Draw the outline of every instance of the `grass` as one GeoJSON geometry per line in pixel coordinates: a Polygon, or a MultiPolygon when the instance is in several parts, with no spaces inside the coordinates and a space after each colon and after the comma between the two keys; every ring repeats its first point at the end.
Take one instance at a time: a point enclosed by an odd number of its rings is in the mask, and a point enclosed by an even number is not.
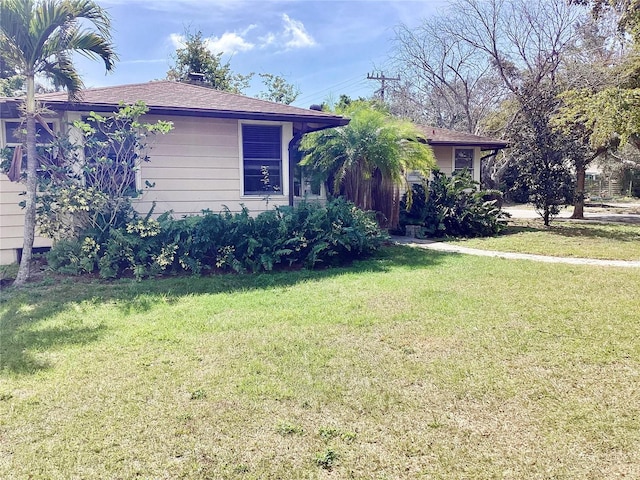
{"type": "Polygon", "coordinates": [[[104,283],[74,279],[45,280],[20,291],[4,290],[0,307],[0,479],[117,478],[253,479],[576,478],[640,478],[640,299],[640,278],[636,270],[547,264],[447,254],[390,246],[373,259],[345,269],[104,283]]]}
{"type": "Polygon", "coordinates": [[[609,223],[578,222],[563,220],[555,220],[550,227],[545,227],[541,220],[510,220],[508,228],[500,235],[493,237],[454,240],[449,243],[488,250],[534,254],[564,257],[571,257],[616,260],[640,260],[640,225],[633,225],[609,223]]]}

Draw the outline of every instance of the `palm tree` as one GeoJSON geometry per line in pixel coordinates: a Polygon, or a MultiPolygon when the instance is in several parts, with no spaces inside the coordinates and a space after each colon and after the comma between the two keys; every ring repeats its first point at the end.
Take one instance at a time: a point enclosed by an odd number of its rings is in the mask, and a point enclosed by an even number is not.
{"type": "Polygon", "coordinates": [[[18,273],[14,282],[16,286],[24,284],[28,279],[35,233],[37,176],[36,137],[36,121],[37,107],[35,99],[35,75],[43,75],[51,79],[56,86],[66,88],[72,100],[84,86],[72,62],[72,53],[77,52],[91,59],[103,59],[107,71],[111,71],[117,58],[111,42],[110,19],[106,11],[91,0],[0,0],[0,51],[7,64],[26,78],[26,95],[25,102],[27,167],[26,186],[26,203],[23,251],[18,273]]]}
{"type": "Polygon", "coordinates": [[[313,173],[328,182],[329,191],[334,195],[342,195],[362,209],[378,211],[381,215],[380,223],[385,226],[395,227],[399,219],[400,189],[406,181],[406,173],[416,171],[426,175],[436,163],[432,151],[425,141],[420,139],[418,131],[412,123],[394,118],[381,109],[366,102],[355,101],[340,112],[350,118],[350,123],[345,126],[313,133],[304,138],[301,147],[305,153],[301,165],[310,167],[313,173]]]}

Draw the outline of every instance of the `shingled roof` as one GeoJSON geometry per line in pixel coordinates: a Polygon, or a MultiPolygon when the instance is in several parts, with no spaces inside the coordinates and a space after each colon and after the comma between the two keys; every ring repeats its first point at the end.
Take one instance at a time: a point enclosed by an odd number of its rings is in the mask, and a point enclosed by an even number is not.
{"type": "Polygon", "coordinates": [[[419,125],[418,128],[425,136],[428,144],[433,146],[442,145],[469,146],[477,146],[488,150],[506,148],[509,144],[502,140],[498,140],[488,137],[480,136],[468,133],[428,126],[423,125],[419,125]]]}
{"type": "Polygon", "coordinates": [[[37,99],[53,110],[92,111],[105,112],[112,111],[122,102],[131,104],[141,99],[149,108],[149,113],[154,114],[262,120],[287,121],[311,123],[320,128],[344,125],[348,123],[348,119],[334,114],[291,106],[216,90],[202,86],[172,81],[156,81],[145,83],[86,89],[80,92],[79,101],[69,103],[66,91],[38,95],[37,99]]]}

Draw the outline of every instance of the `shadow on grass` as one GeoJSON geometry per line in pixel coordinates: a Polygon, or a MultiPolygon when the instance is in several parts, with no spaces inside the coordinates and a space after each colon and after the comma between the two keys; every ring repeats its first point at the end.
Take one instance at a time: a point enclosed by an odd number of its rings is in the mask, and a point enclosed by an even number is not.
{"type": "Polygon", "coordinates": [[[499,236],[506,236],[527,233],[542,233],[572,238],[598,238],[609,239],[624,242],[636,242],[640,241],[640,226],[616,225],[597,223],[575,223],[570,220],[555,220],[549,227],[545,227],[542,223],[538,224],[531,222],[516,224],[510,224],[499,236]]]}
{"type": "Polygon", "coordinates": [[[98,340],[109,333],[108,325],[87,326],[83,323],[82,312],[72,315],[66,325],[43,329],[40,323],[60,313],[71,310],[81,303],[92,305],[113,304],[126,315],[148,312],[160,302],[175,303],[185,296],[253,291],[287,287],[304,282],[318,282],[341,275],[364,275],[384,273],[393,268],[422,269],[438,264],[447,254],[425,251],[399,246],[389,246],[382,249],[371,259],[355,261],[352,265],[315,270],[296,270],[244,275],[230,274],[201,277],[181,276],[145,280],[139,282],[129,279],[114,281],[101,281],[84,277],[46,277],[42,282],[30,284],[21,289],[4,289],[0,298],[0,377],[6,374],[31,374],[50,368],[49,364],[37,358],[37,352],[45,352],[71,345],[81,346],[98,340]]]}

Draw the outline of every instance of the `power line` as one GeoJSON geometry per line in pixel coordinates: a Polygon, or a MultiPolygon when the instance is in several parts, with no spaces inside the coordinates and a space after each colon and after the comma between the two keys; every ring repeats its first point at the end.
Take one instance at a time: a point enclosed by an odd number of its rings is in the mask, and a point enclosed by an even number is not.
{"type": "Polygon", "coordinates": [[[309,99],[316,99],[321,94],[332,90],[339,87],[345,88],[363,81],[360,77],[355,77],[337,83],[316,91],[312,93],[303,95],[301,98],[302,100],[309,99]]]}
{"type": "Polygon", "coordinates": [[[384,103],[384,97],[386,85],[386,81],[400,81],[400,76],[394,77],[386,77],[382,71],[379,76],[372,73],[367,75],[367,80],[375,80],[381,82],[381,87],[376,93],[380,92],[380,98],[384,103]]]}
{"type": "Polygon", "coordinates": [[[360,77],[354,77],[337,83],[315,92],[310,94],[306,94],[302,96],[293,103],[298,104],[302,104],[307,101],[312,100],[317,100],[319,96],[325,93],[331,92],[338,88],[342,89],[346,89],[359,84],[364,84],[364,80],[360,77]]]}

